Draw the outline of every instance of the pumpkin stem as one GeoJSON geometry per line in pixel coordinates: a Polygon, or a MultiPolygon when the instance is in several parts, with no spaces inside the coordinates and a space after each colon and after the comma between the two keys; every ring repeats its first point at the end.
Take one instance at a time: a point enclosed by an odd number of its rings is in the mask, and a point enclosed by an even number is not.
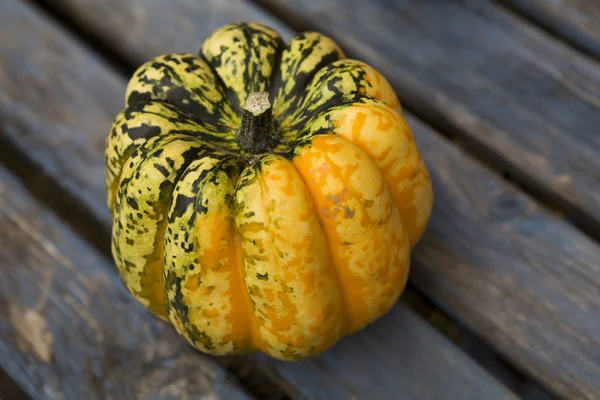
{"type": "Polygon", "coordinates": [[[260,154],[277,144],[278,139],[274,125],[271,106],[267,92],[253,92],[249,94],[243,107],[242,119],[240,128],[236,139],[241,148],[247,152],[254,154],[260,154]]]}

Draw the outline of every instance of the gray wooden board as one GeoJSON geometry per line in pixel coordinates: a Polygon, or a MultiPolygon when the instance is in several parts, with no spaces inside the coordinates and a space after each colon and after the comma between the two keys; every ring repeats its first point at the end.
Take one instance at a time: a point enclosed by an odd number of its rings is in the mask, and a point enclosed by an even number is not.
{"type": "Polygon", "coordinates": [[[2,270],[0,285],[0,365],[32,398],[39,399],[174,399],[217,398],[231,400],[249,399],[232,377],[212,360],[199,354],[180,340],[173,329],[158,321],[131,297],[120,282],[115,271],[105,259],[70,231],[54,216],[30,198],[13,176],[0,166],[0,263],[2,270]]]}
{"type": "Polygon", "coordinates": [[[456,369],[465,369],[466,354],[457,352],[454,346],[440,345],[439,335],[431,325],[423,325],[421,318],[402,304],[398,304],[386,316],[355,335],[345,338],[329,351],[309,362],[297,363],[276,363],[261,356],[281,376],[288,380],[306,383],[297,387],[301,396],[320,398],[330,398],[321,394],[329,394],[333,382],[345,386],[355,397],[367,399],[467,399],[478,400],[509,396],[505,391],[499,389],[480,369],[469,366],[458,375],[456,369]]]}
{"type": "Polygon", "coordinates": [[[582,51],[600,59],[600,2],[596,0],[497,0],[500,4],[504,4],[539,24],[544,28],[565,40],[582,51]]]}
{"type": "Polygon", "coordinates": [[[244,21],[255,21],[267,24],[285,36],[289,36],[292,31],[283,23],[277,20],[264,11],[248,2],[241,0],[177,0],[172,2],[164,0],[106,0],[102,1],[92,0],[38,0],[51,8],[67,15],[83,30],[97,34],[100,42],[109,47],[122,57],[130,59],[139,64],[151,57],[167,52],[198,52],[205,37],[217,28],[225,24],[244,21]]]}
{"type": "Polygon", "coordinates": [[[345,0],[340,8],[341,0],[259,0],[291,21],[328,33],[338,40],[354,56],[366,60],[381,71],[389,78],[404,103],[428,121],[461,138],[481,156],[505,170],[553,203],[565,208],[581,223],[600,233],[600,139],[600,65],[489,0],[377,0],[371,1],[345,0]]]}
{"type": "MultiPolygon", "coordinates": [[[[411,280],[447,311],[465,323],[510,359],[514,364],[554,393],[567,397],[599,398],[600,388],[600,248],[579,232],[542,209],[533,201],[449,144],[413,118],[409,118],[419,145],[429,166],[435,186],[436,205],[428,231],[416,251],[411,280]]],[[[460,81],[467,78],[458,66],[448,65],[449,60],[466,67],[471,56],[477,58],[482,71],[493,72],[492,62],[485,59],[506,52],[501,64],[511,67],[523,63],[523,102],[542,108],[560,107],[556,98],[544,99],[536,94],[542,87],[526,80],[537,77],[546,84],[560,54],[571,55],[570,51],[483,2],[423,1],[384,6],[376,2],[352,2],[340,10],[332,0],[313,2],[299,0],[285,7],[311,19],[366,59],[378,65],[400,88],[404,87],[424,101],[462,111],[450,114],[456,121],[481,128],[481,135],[489,135],[525,157],[523,161],[554,168],[549,160],[542,161],[509,142],[507,130],[491,129],[464,107],[481,107],[486,104],[488,116],[498,109],[497,123],[540,122],[538,117],[517,121],[514,116],[505,120],[502,107],[511,102],[490,103],[487,97],[496,95],[473,67],[467,68],[470,76],[482,85],[460,81]],[[467,104],[453,103],[432,85],[451,85],[467,104]],[[498,38],[497,49],[476,47],[489,36],[498,38]],[[367,26],[376,16],[380,21],[367,26]],[[379,53],[388,45],[384,58],[379,53]],[[353,19],[352,15],[361,15],[363,20],[353,19]],[[470,23],[476,30],[466,31],[470,23]],[[423,25],[429,29],[418,34],[423,25]]],[[[123,55],[135,48],[134,63],[171,49],[195,51],[205,32],[196,31],[165,39],[161,32],[175,29],[153,21],[166,14],[181,27],[194,26],[208,13],[207,4],[180,0],[167,3],[157,1],[143,11],[135,0],[97,2],[93,7],[86,0],[58,0],[64,12],[70,12],[99,37],[121,33],[128,47],[117,41],[111,42],[123,55]],[[135,41],[128,39],[128,29],[138,32],[135,41]],[[123,22],[122,14],[143,16],[123,22]],[[118,8],[119,16],[111,11],[118,8]]],[[[572,104],[560,85],[551,85],[564,100],[567,117],[571,110],[589,118],[582,105],[572,104]]],[[[572,156],[569,135],[550,130],[565,154],[572,156]]],[[[88,146],[89,163],[100,169],[102,147],[88,146]]],[[[589,68],[591,76],[597,73],[594,66],[578,58],[565,62],[565,68],[589,68]]],[[[47,125],[57,124],[56,118],[44,111],[36,117],[47,125]]],[[[231,0],[226,7],[216,6],[220,10],[247,8],[251,6],[231,0]]],[[[84,131],[86,117],[73,122],[73,132],[84,131]]],[[[16,131],[12,137],[18,144],[27,132],[16,131]]],[[[507,81],[502,90],[516,90],[517,85],[507,81]]],[[[44,159],[31,151],[32,157],[44,163],[44,159]]],[[[534,145],[550,146],[548,139],[534,145]]],[[[538,131],[532,133],[532,139],[543,134],[538,131]]],[[[231,21],[240,18],[240,14],[232,14],[231,21]]],[[[592,194],[599,186],[586,188],[592,194]]],[[[30,107],[19,100],[19,107],[30,107]]],[[[13,89],[12,98],[20,99],[13,89]]],[[[575,134],[587,137],[585,131],[575,134]]],[[[575,193],[573,187],[566,195],[575,193]]]]}
{"type": "MultiPolygon", "coordinates": [[[[16,0],[0,0],[0,58],[5,72],[0,77],[0,118],[3,122],[2,134],[28,155],[59,182],[87,182],[84,187],[64,186],[67,191],[78,191],[82,202],[92,209],[103,210],[104,196],[89,194],[103,191],[103,140],[107,132],[115,105],[121,102],[125,83],[78,42],[16,0]],[[44,92],[46,101],[37,101],[30,91],[44,92]],[[58,126],[64,133],[58,143],[53,135],[58,126]],[[74,160],[66,160],[78,151],[79,166],[74,160]],[[53,170],[53,163],[61,166],[53,170]]],[[[511,394],[457,348],[401,303],[388,316],[362,332],[344,341],[317,359],[293,364],[278,362],[263,356],[255,355],[250,359],[270,372],[293,396],[315,398],[369,398],[373,389],[388,397],[403,393],[408,398],[438,397],[462,399],[471,398],[511,398],[511,394]],[[365,364],[360,381],[357,371],[342,367],[348,362],[365,364]]],[[[18,282],[37,294],[43,281],[21,278],[18,282]]],[[[115,295],[98,296],[106,306],[116,306],[125,300],[115,295]]],[[[67,325],[61,336],[65,340],[79,330],[67,325]]],[[[12,284],[0,294],[10,301],[14,298],[12,284]]],[[[165,334],[172,346],[182,345],[183,341],[165,334]]],[[[160,331],[172,332],[159,322],[153,321],[160,331]]],[[[108,264],[97,260],[97,269],[108,269],[108,264]]],[[[100,212],[102,224],[108,226],[110,220],[100,212]]],[[[130,374],[143,374],[133,364],[130,374]]],[[[125,310],[118,318],[128,318],[130,310],[125,310]]],[[[110,284],[117,286],[115,270],[110,284]]],[[[157,351],[148,343],[144,351],[157,351]]],[[[188,362],[194,363],[193,355],[187,355],[188,362]]],[[[69,295],[76,299],[80,291],[69,295]]],[[[85,317],[94,310],[85,309],[85,317]]],[[[48,329],[53,329],[51,321],[47,321],[48,329]]],[[[51,286],[50,295],[57,295],[51,286]]],[[[82,243],[68,247],[80,248],[82,243]]],[[[43,238],[55,237],[44,233],[43,238]]],[[[4,324],[10,329],[10,321],[4,324]]],[[[15,374],[22,372],[13,368],[15,374]]]]}

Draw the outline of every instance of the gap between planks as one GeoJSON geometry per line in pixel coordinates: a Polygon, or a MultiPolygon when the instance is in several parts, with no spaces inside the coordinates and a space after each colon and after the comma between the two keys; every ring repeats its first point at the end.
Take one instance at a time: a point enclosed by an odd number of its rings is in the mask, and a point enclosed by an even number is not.
{"type": "Polygon", "coordinates": [[[0,400],[30,400],[30,398],[23,390],[16,381],[11,378],[7,373],[0,369],[0,400]]]}
{"type": "Polygon", "coordinates": [[[594,18],[600,18],[600,5],[594,5],[594,0],[589,0],[585,5],[589,10],[583,9],[584,3],[580,1],[572,1],[571,10],[561,10],[562,17],[553,14],[553,8],[559,9],[559,4],[548,0],[544,6],[540,1],[530,0],[490,0],[531,24],[539,27],[558,40],[577,50],[581,53],[593,59],[600,60],[600,20],[596,20],[596,28],[589,27],[594,23],[594,18]]]}

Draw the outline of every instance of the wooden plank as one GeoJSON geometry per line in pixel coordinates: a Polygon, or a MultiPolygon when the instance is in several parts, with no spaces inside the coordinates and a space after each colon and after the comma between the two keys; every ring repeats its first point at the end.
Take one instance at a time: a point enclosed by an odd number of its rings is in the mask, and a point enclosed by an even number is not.
{"type": "Polygon", "coordinates": [[[600,59],[600,2],[593,0],[496,0],[530,19],[540,25],[545,29],[562,38],[578,49],[600,59]]]}
{"type": "Polygon", "coordinates": [[[299,398],[340,398],[331,388],[333,382],[346,387],[349,393],[361,399],[436,399],[480,399],[513,397],[500,388],[481,369],[473,367],[465,354],[456,351],[454,347],[440,341],[440,336],[432,326],[424,324],[420,317],[402,304],[398,304],[383,318],[355,335],[343,339],[329,351],[309,362],[297,363],[281,363],[266,360],[279,376],[298,383],[297,390],[299,398]],[[457,374],[454,369],[467,367],[467,371],[457,374]]]}
{"type": "Polygon", "coordinates": [[[33,398],[72,399],[122,399],[191,398],[250,399],[227,372],[207,357],[198,354],[180,340],[174,330],[157,320],[131,298],[106,260],[70,231],[55,217],[30,198],[13,176],[0,166],[0,264],[3,270],[0,285],[0,364],[33,398]]]}
{"type": "MultiPolygon", "coordinates": [[[[25,153],[58,182],[67,181],[80,182],[85,177],[94,190],[102,191],[103,140],[108,132],[113,104],[122,101],[122,93],[115,95],[114,91],[124,91],[125,81],[114,74],[80,44],[15,0],[0,0],[0,59],[5,73],[0,76],[0,90],[7,95],[0,97],[0,119],[6,122],[3,138],[25,153]],[[51,154],[55,163],[85,148],[87,152],[79,167],[61,164],[61,170],[50,168],[44,154],[51,154]],[[35,96],[25,93],[38,91],[53,99],[51,106],[35,100],[35,96]],[[53,133],[58,127],[66,132],[58,146],[55,142],[53,133]],[[95,79],[87,79],[89,71],[93,71],[95,79]],[[9,37],[8,32],[19,32],[9,37]]],[[[464,354],[403,305],[399,304],[387,317],[363,332],[344,341],[329,352],[316,359],[298,363],[284,363],[256,355],[249,359],[270,373],[295,397],[318,398],[369,398],[374,387],[387,398],[406,392],[406,398],[438,397],[455,398],[512,398],[511,394],[464,354]],[[344,362],[352,362],[367,366],[361,380],[356,372],[342,367],[344,362]],[[392,379],[388,371],[398,375],[392,379]]],[[[85,205],[92,209],[101,209],[105,197],[85,194],[89,187],[84,185],[79,194],[85,205]]],[[[102,227],[109,227],[110,220],[100,217],[102,227]]]]}
{"type": "MultiPolygon", "coordinates": [[[[565,397],[596,398],[600,390],[600,357],[598,353],[600,333],[600,251],[597,245],[567,224],[553,217],[533,201],[451,146],[414,119],[409,119],[431,171],[435,186],[436,205],[428,231],[415,253],[415,263],[411,279],[450,313],[466,323],[528,374],[554,392],[565,397]]],[[[509,150],[511,160],[539,173],[543,169],[544,182],[555,184],[556,166],[549,159],[580,166],[590,173],[583,182],[595,181],[593,169],[588,171],[586,165],[595,165],[595,142],[590,139],[588,123],[596,121],[600,114],[593,115],[593,106],[576,102],[571,93],[566,93],[552,79],[560,54],[571,56],[572,52],[483,2],[405,2],[392,4],[351,2],[343,8],[353,12],[337,12],[334,0],[285,2],[281,0],[278,7],[295,11],[294,22],[309,19],[386,73],[410,102],[422,109],[428,104],[442,105],[443,117],[469,132],[509,150]],[[573,117],[574,112],[578,117],[572,135],[556,129],[573,117]],[[533,112],[557,111],[562,103],[565,112],[550,116],[549,126],[533,112]],[[544,159],[534,154],[558,149],[567,156],[544,159]],[[535,92],[547,85],[559,93],[547,99],[535,92]],[[518,65],[524,74],[515,78],[522,85],[507,80],[518,65]],[[498,43],[490,47],[486,40],[498,37],[498,43]],[[495,78],[507,81],[500,86],[491,84],[495,78]],[[522,104],[516,113],[516,96],[522,104]],[[498,65],[507,67],[509,71],[498,70],[498,65]],[[500,63],[501,50],[507,54],[500,63]],[[588,141],[582,149],[580,140],[588,141]],[[575,153],[580,161],[572,161],[575,153]]],[[[126,33],[111,10],[117,1],[99,3],[93,14],[85,11],[85,0],[59,0],[65,11],[78,7],[77,18],[102,38],[111,28],[126,33]]],[[[133,25],[141,32],[139,49],[146,57],[169,50],[169,43],[160,39],[163,26],[145,24],[146,17],[133,25]],[[165,45],[145,48],[148,39],[165,45]]],[[[199,20],[205,10],[181,0],[144,10],[146,14],[161,15],[167,11],[183,26],[199,20]]],[[[575,54],[574,59],[563,59],[565,76],[597,76],[596,68],[575,54]]],[[[564,194],[593,197],[599,185],[586,187],[578,181],[567,187],[564,194]]],[[[177,38],[176,48],[195,48],[199,39],[184,35],[177,38]]],[[[135,9],[135,0],[117,2],[122,8],[135,9]]],[[[115,47],[124,54],[121,43],[115,47]]],[[[586,86],[594,89],[592,79],[586,86]]],[[[563,185],[568,179],[560,178],[563,185]]]]}
{"type": "Polygon", "coordinates": [[[564,44],[489,1],[472,0],[450,1],[424,0],[374,1],[348,0],[342,8],[351,12],[335,12],[340,0],[259,0],[293,23],[330,33],[353,55],[370,62],[387,76],[397,90],[403,103],[429,122],[463,139],[479,155],[507,171],[528,187],[546,197],[551,203],[566,208],[583,226],[600,233],[600,143],[597,136],[600,123],[600,66],[564,44]]]}
{"type": "Polygon", "coordinates": [[[199,50],[205,38],[215,29],[225,24],[243,21],[255,21],[268,24],[281,33],[289,35],[291,31],[285,24],[272,17],[266,12],[242,0],[214,0],[210,1],[178,0],[174,3],[175,10],[171,10],[171,2],[162,0],[147,0],[143,2],[111,0],[107,1],[85,0],[38,0],[41,4],[74,20],[80,29],[91,33],[102,33],[98,38],[103,44],[123,57],[138,64],[154,56],[167,52],[195,52],[199,50]],[[155,37],[147,36],[151,31],[155,37]]]}

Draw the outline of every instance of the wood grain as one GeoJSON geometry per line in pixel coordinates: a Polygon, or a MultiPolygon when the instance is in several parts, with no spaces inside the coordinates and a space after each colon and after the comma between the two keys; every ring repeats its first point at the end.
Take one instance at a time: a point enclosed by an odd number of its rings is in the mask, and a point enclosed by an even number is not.
{"type": "Polygon", "coordinates": [[[600,59],[600,2],[593,0],[496,0],[523,15],[582,51],[600,59]]]}
{"type": "Polygon", "coordinates": [[[97,253],[65,227],[63,223],[30,198],[13,176],[0,166],[0,263],[3,272],[0,282],[0,364],[33,398],[62,399],[149,399],[166,398],[196,399],[200,398],[249,399],[225,370],[209,359],[198,354],[180,340],[174,330],[156,319],[134,301],[117,278],[113,268],[97,253]]]}
{"type": "MultiPolygon", "coordinates": [[[[92,209],[102,210],[105,197],[90,194],[103,191],[103,140],[107,134],[114,105],[122,102],[122,93],[125,83],[80,44],[16,0],[0,0],[0,60],[4,69],[0,81],[0,118],[3,122],[2,134],[5,141],[10,141],[58,181],[80,182],[89,179],[81,189],[65,186],[64,191],[77,191],[84,205],[92,209]],[[50,167],[73,156],[76,151],[85,151],[78,167],[71,164],[60,164],[60,170],[50,167]],[[36,101],[37,97],[28,94],[32,90],[45,94],[46,102],[36,101]],[[57,144],[52,134],[59,128],[65,133],[57,144]]],[[[495,398],[501,399],[514,397],[510,393],[464,354],[404,305],[400,303],[386,318],[356,336],[345,340],[329,352],[314,360],[291,364],[279,362],[257,355],[248,359],[268,372],[295,398],[318,398],[330,399],[371,398],[370,393],[375,388],[388,399],[406,392],[406,398],[440,397],[460,399],[495,398]],[[355,365],[365,364],[360,371],[342,367],[351,362],[355,365]]],[[[18,281],[32,293],[39,293],[42,280],[26,277],[18,281]]],[[[193,369],[195,353],[186,356],[179,370],[193,369]]],[[[110,296],[99,296],[107,306],[119,305],[120,297],[112,304],[110,296]]],[[[130,373],[140,375],[146,372],[132,364],[130,373]]],[[[5,297],[10,301],[17,296],[7,288],[5,297]]],[[[180,339],[167,336],[174,346],[184,342],[180,339]]],[[[109,227],[110,220],[100,217],[102,227],[109,227]]],[[[22,375],[22,370],[14,366],[9,372],[22,375]]],[[[151,343],[144,347],[149,352],[157,351],[151,343]]],[[[50,331],[56,321],[50,320],[45,323],[50,331]]],[[[69,333],[63,333],[65,340],[76,328],[69,327],[69,333]]],[[[81,289],[74,294],[66,291],[65,296],[77,297],[81,289]]],[[[111,285],[118,285],[115,270],[111,285]]],[[[99,268],[107,269],[106,264],[98,260],[99,268]]],[[[162,372],[164,367],[156,366],[155,374],[162,372]]],[[[43,234],[43,238],[54,238],[53,234],[43,234]]],[[[81,247],[80,242],[68,249],[81,247]]],[[[43,347],[39,354],[55,354],[45,352],[43,347]]],[[[56,294],[53,286],[49,293],[56,294]]],[[[12,326],[10,319],[5,325],[12,326]]],[[[105,329],[120,329],[112,326],[105,329]]],[[[69,357],[64,350],[63,357],[69,357]]]]}
{"type": "MultiPolygon", "coordinates": [[[[575,197],[579,201],[594,205],[597,199],[598,143],[592,133],[600,114],[596,111],[594,91],[599,69],[578,55],[531,28],[521,24],[500,9],[483,2],[432,1],[383,3],[351,1],[341,10],[334,0],[314,2],[277,0],[280,9],[294,10],[293,21],[309,20],[321,30],[332,34],[354,53],[378,66],[393,82],[408,102],[433,118],[440,118],[492,149],[497,149],[505,161],[557,195],[575,197]]],[[[415,120],[410,120],[435,181],[436,207],[427,233],[417,251],[411,280],[448,311],[485,338],[517,366],[554,393],[565,397],[597,398],[600,391],[600,321],[600,251],[597,245],[539,207],[536,203],[457,150],[415,120]]],[[[102,8],[104,18],[97,19],[82,6],[85,0],[60,0],[66,11],[77,8],[81,24],[89,24],[100,38],[107,34],[108,27],[120,27],[117,17],[111,18],[110,1],[102,8]]],[[[141,23],[134,28],[144,30],[138,50],[145,58],[170,49],[169,43],[161,39],[161,26],[141,23]],[[146,37],[164,45],[146,48],[146,37]]],[[[206,10],[185,1],[169,2],[169,12],[183,27],[200,19],[206,10]]],[[[172,48],[197,48],[198,39],[182,34],[172,48]]],[[[135,10],[136,0],[120,1],[120,6],[135,10]]],[[[146,8],[144,13],[160,15],[166,8],[146,8]]]]}
{"type": "Polygon", "coordinates": [[[292,31],[286,25],[259,8],[243,0],[179,0],[173,2],[162,0],[107,0],[103,1],[89,0],[38,0],[52,10],[65,15],[81,29],[95,35],[100,42],[121,56],[137,64],[157,55],[167,52],[198,52],[203,41],[213,30],[225,24],[246,21],[255,21],[265,23],[277,30],[286,38],[290,36],[292,31]]]}
{"type": "Polygon", "coordinates": [[[297,382],[296,391],[298,398],[339,398],[332,386],[341,384],[350,394],[362,399],[437,399],[472,399],[505,398],[514,396],[499,388],[480,368],[474,368],[464,353],[457,352],[454,347],[440,341],[440,334],[430,325],[424,324],[420,317],[400,303],[382,318],[355,335],[345,338],[329,351],[308,362],[296,363],[281,363],[261,357],[278,375],[288,380],[297,382]],[[464,368],[459,375],[456,370],[464,368]]]}
{"type": "Polygon", "coordinates": [[[564,208],[590,230],[600,233],[600,141],[597,136],[600,123],[600,65],[594,62],[490,1],[470,0],[376,1],[347,0],[338,12],[340,0],[260,0],[261,4],[272,8],[280,15],[302,27],[323,31],[336,38],[351,55],[368,61],[390,79],[404,104],[428,122],[463,140],[473,151],[547,199],[550,203],[564,208]]]}

